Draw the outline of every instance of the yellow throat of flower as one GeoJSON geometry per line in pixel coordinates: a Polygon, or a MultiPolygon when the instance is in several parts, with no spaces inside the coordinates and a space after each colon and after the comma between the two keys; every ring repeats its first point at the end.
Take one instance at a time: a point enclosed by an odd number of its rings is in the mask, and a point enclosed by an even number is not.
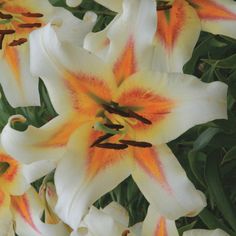
{"type": "Polygon", "coordinates": [[[7,1],[3,1],[1,2],[0,3],[0,49],[4,49],[8,46],[10,47],[14,47],[19,46],[27,42],[27,37],[30,32],[34,29],[42,26],[42,20],[43,14],[39,13],[31,12],[26,8],[19,6],[16,5],[18,4],[13,4],[7,1]]]}

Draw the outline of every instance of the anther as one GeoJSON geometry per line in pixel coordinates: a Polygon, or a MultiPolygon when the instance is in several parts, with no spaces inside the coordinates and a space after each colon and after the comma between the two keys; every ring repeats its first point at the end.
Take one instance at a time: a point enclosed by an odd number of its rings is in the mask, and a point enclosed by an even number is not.
{"type": "Polygon", "coordinates": [[[103,141],[113,136],[113,134],[106,134],[102,136],[101,136],[92,143],[90,147],[93,147],[99,144],[103,141]]]}
{"type": "Polygon", "coordinates": [[[19,46],[25,43],[26,41],[27,43],[27,39],[25,38],[21,38],[17,40],[13,40],[10,44],[7,45],[12,46],[19,46]]]}
{"type": "Polygon", "coordinates": [[[7,19],[5,20],[11,19],[14,17],[10,14],[5,14],[1,12],[0,13],[0,18],[3,19],[7,19]]]}
{"type": "Polygon", "coordinates": [[[128,145],[124,144],[108,143],[100,143],[96,145],[95,146],[99,148],[110,149],[120,150],[128,148],[128,145]]]}
{"type": "Polygon", "coordinates": [[[156,9],[158,11],[168,10],[172,8],[172,5],[165,5],[163,6],[157,6],[156,9]]]}
{"type": "Polygon", "coordinates": [[[0,51],[2,49],[4,37],[5,35],[4,34],[0,34],[0,51]]]}
{"type": "Polygon", "coordinates": [[[150,125],[152,124],[152,122],[144,117],[138,114],[131,110],[127,111],[129,112],[130,117],[132,117],[140,121],[145,124],[150,125]]]}
{"type": "Polygon", "coordinates": [[[172,5],[167,1],[163,1],[159,0],[158,2],[157,0],[157,5],[156,9],[157,11],[168,10],[172,8],[172,5]]]}
{"type": "Polygon", "coordinates": [[[134,146],[138,147],[147,148],[152,147],[152,144],[150,143],[141,141],[140,143],[140,141],[126,140],[119,140],[120,143],[129,145],[130,146],[134,146]]]}
{"type": "Polygon", "coordinates": [[[15,32],[15,30],[10,29],[8,30],[0,30],[0,34],[4,35],[9,34],[14,34],[15,32]]]}
{"type": "Polygon", "coordinates": [[[40,23],[27,23],[23,24],[19,24],[18,27],[23,28],[34,28],[34,27],[38,28],[42,26],[42,24],[40,23]]]}
{"type": "Polygon", "coordinates": [[[102,104],[103,108],[110,113],[117,114],[123,117],[130,117],[129,113],[125,112],[126,111],[121,110],[116,107],[115,108],[111,106],[106,104],[102,104]]]}
{"type": "Polygon", "coordinates": [[[3,43],[3,42],[5,35],[14,34],[15,32],[15,30],[0,30],[0,51],[2,49],[3,43]]]}
{"type": "Polygon", "coordinates": [[[24,16],[27,17],[36,18],[40,18],[44,16],[44,15],[40,13],[35,13],[28,12],[24,13],[20,13],[24,16]]]}
{"type": "Polygon", "coordinates": [[[114,129],[119,130],[125,127],[123,125],[115,124],[104,124],[105,126],[111,129],[114,129]]]}

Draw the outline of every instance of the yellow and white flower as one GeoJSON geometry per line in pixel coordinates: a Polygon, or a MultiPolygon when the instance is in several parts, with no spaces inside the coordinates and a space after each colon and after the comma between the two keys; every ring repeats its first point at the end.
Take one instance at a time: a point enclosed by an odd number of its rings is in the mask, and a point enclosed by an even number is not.
{"type": "MultiPolygon", "coordinates": [[[[70,236],[111,236],[109,235],[116,236],[179,236],[179,234],[174,221],[169,220],[159,214],[152,206],[149,206],[148,212],[146,217],[144,221],[136,224],[132,227],[128,227],[129,219],[128,213],[122,206],[115,202],[112,202],[107,206],[103,209],[99,209],[92,207],[87,214],[81,224],[78,230],[73,232],[70,236]]],[[[195,229],[193,230],[184,231],[183,236],[229,236],[228,234],[220,229],[212,230],[195,229]]]]}
{"type": "MultiPolygon", "coordinates": [[[[146,69],[151,67],[150,52],[156,29],[156,17],[155,2],[143,0],[127,0],[122,16],[115,22],[110,32],[110,47],[108,51],[106,60],[100,58],[72,42],[64,35],[70,35],[70,30],[61,18],[61,24],[52,23],[32,33],[30,38],[31,58],[31,68],[34,74],[42,78],[46,86],[55,109],[59,115],[48,123],[40,128],[29,126],[27,130],[22,132],[15,130],[10,126],[12,118],[3,130],[2,141],[7,151],[25,163],[31,163],[37,160],[61,160],[55,174],[55,183],[58,195],[56,210],[61,219],[75,230],[79,227],[80,220],[86,213],[89,206],[106,192],[110,191],[125,178],[131,175],[147,199],[163,215],[171,219],[175,219],[181,216],[197,214],[205,205],[205,199],[201,193],[195,189],[166,143],[176,138],[184,132],[195,125],[218,119],[227,118],[226,100],[227,86],[220,82],[205,84],[193,76],[174,73],[164,74],[146,69]],[[143,31],[139,31],[142,25],[143,31]]],[[[79,44],[84,44],[82,39],[79,44]]]]}
{"type": "Polygon", "coordinates": [[[48,23],[51,20],[57,21],[58,16],[68,18],[70,19],[70,27],[72,27],[75,35],[79,28],[81,30],[90,31],[94,23],[90,21],[82,21],[73,16],[70,12],[62,8],[54,7],[46,0],[23,0],[19,1],[15,0],[10,0],[6,1],[0,1],[0,69],[1,73],[0,78],[0,82],[9,102],[13,107],[24,106],[35,106],[40,105],[40,99],[38,89],[38,77],[31,75],[29,63],[29,49],[28,36],[33,30],[41,27],[48,23]]]}
{"type": "MultiPolygon", "coordinates": [[[[235,21],[236,23],[236,3],[232,0],[206,0],[172,0],[167,2],[167,4],[161,7],[156,9],[157,21],[155,36],[153,39],[154,48],[153,49],[153,69],[162,72],[181,72],[184,65],[191,57],[194,48],[198,39],[201,30],[215,34],[220,34],[235,38],[236,38],[235,21]]],[[[123,10],[128,1],[124,0],[118,0],[114,1],[106,0],[96,0],[97,2],[114,11],[119,13],[111,24],[104,30],[97,33],[93,33],[89,34],[85,41],[85,47],[99,55],[104,57],[104,52],[108,51],[109,45],[104,43],[109,41],[110,35],[110,31],[113,27],[112,25],[124,14],[123,10]]],[[[141,35],[145,27],[150,27],[150,22],[145,25],[146,26],[141,25],[139,29],[141,35]]],[[[142,24],[145,22],[140,22],[138,24],[142,24]]]]}

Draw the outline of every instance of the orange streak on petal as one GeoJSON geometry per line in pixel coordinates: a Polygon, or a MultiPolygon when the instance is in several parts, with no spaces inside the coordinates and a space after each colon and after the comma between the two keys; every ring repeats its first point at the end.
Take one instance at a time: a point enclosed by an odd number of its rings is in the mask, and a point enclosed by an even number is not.
{"type": "Polygon", "coordinates": [[[50,138],[50,139],[44,142],[39,144],[38,146],[43,147],[61,147],[65,146],[68,142],[73,132],[77,129],[79,125],[79,122],[76,118],[72,119],[68,122],[61,126],[50,138]]]}
{"type": "Polygon", "coordinates": [[[189,3],[194,7],[198,14],[201,19],[210,20],[236,20],[236,14],[225,8],[222,0],[222,5],[218,4],[211,0],[188,0],[189,3]]]}
{"type": "Polygon", "coordinates": [[[155,233],[154,235],[157,236],[168,236],[167,231],[166,225],[166,221],[164,217],[161,217],[156,228],[155,233]]]}
{"type": "Polygon", "coordinates": [[[9,182],[15,181],[14,180],[16,177],[18,173],[19,167],[19,162],[18,162],[9,156],[5,154],[1,153],[0,154],[0,163],[3,162],[5,162],[9,164],[9,166],[7,170],[0,176],[0,179],[4,179],[2,180],[9,182]]]}
{"type": "Polygon", "coordinates": [[[128,41],[126,46],[123,52],[116,62],[114,66],[113,71],[115,75],[116,79],[118,85],[124,81],[122,80],[124,80],[133,74],[137,71],[137,67],[136,62],[134,45],[134,41],[131,37],[128,41]]]}
{"type": "Polygon", "coordinates": [[[21,74],[19,58],[18,52],[17,48],[10,47],[6,47],[4,52],[4,56],[7,62],[10,66],[14,75],[14,77],[18,84],[20,84],[20,80],[21,74]]]}
{"type": "Polygon", "coordinates": [[[25,193],[24,195],[20,196],[11,196],[11,200],[12,206],[16,211],[36,232],[40,233],[36,226],[35,225],[33,221],[30,209],[29,202],[28,198],[27,197],[25,193]]]}
{"type": "Polygon", "coordinates": [[[108,38],[106,38],[103,43],[103,46],[106,47],[110,45],[110,39],[108,38]]]}
{"type": "MultiPolygon", "coordinates": [[[[88,178],[92,178],[99,174],[100,172],[105,170],[107,168],[114,165],[118,162],[122,160],[127,152],[127,150],[121,150],[105,149],[101,148],[93,147],[92,148],[88,147],[87,168],[88,178]]],[[[104,133],[99,131],[98,131],[94,132],[93,131],[89,139],[89,146],[99,137],[105,134],[104,133]]],[[[109,142],[114,143],[118,143],[119,136],[115,136],[111,138],[110,137],[109,142]]]]}
{"type": "Polygon", "coordinates": [[[97,78],[98,77],[82,74],[77,74],[66,73],[64,77],[65,79],[65,83],[70,93],[74,109],[80,114],[94,117],[100,107],[98,103],[91,97],[94,96],[106,101],[110,101],[112,96],[109,88],[107,84],[101,79],[97,78]]]}
{"type": "Polygon", "coordinates": [[[142,149],[138,148],[134,148],[134,157],[138,165],[151,177],[158,181],[161,185],[163,187],[169,191],[171,191],[168,183],[165,176],[162,164],[157,153],[154,148],[148,148],[142,149]]]}
{"type": "MultiPolygon", "coordinates": [[[[171,100],[162,96],[155,94],[151,91],[146,90],[142,88],[137,87],[123,93],[118,100],[118,103],[122,106],[137,107],[137,108],[136,112],[142,116],[149,120],[154,124],[154,123],[158,123],[165,119],[171,111],[171,110],[174,106],[174,101],[171,100]]],[[[132,125],[134,129],[145,129],[150,127],[146,125],[139,121],[136,124],[132,125]]]]}
{"type": "Polygon", "coordinates": [[[160,39],[168,50],[172,50],[173,49],[178,38],[187,19],[187,15],[186,11],[187,11],[186,7],[186,3],[182,0],[175,0],[173,3],[172,7],[170,10],[162,11],[157,11],[158,19],[156,36],[160,38],[160,39]]]}
{"type": "Polygon", "coordinates": [[[5,199],[5,195],[3,191],[1,189],[0,191],[0,205],[1,207],[4,203],[5,199]]]}

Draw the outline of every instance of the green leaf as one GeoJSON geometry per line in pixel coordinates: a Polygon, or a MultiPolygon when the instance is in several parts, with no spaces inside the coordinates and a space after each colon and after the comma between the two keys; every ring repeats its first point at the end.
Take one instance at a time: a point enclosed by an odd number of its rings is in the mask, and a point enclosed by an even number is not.
{"type": "Polygon", "coordinates": [[[235,146],[231,148],[225,155],[222,162],[221,163],[222,165],[233,160],[236,160],[236,146],[235,146]]]}
{"type": "Polygon", "coordinates": [[[199,216],[200,218],[203,222],[209,229],[213,229],[220,228],[225,231],[229,233],[232,236],[236,236],[236,234],[230,229],[226,226],[220,221],[219,221],[215,215],[206,208],[204,210],[200,212],[199,216]]]}
{"type": "Polygon", "coordinates": [[[4,162],[0,162],[0,177],[2,175],[6,172],[10,165],[8,164],[10,163],[4,162]]]}
{"type": "Polygon", "coordinates": [[[207,59],[203,59],[201,60],[208,64],[213,66],[214,64],[215,66],[215,67],[223,69],[231,69],[236,68],[236,62],[235,64],[236,58],[236,54],[232,55],[224,59],[220,60],[207,59]]]}
{"type": "Polygon", "coordinates": [[[178,229],[179,235],[182,236],[185,231],[193,229],[193,228],[195,225],[197,221],[193,221],[193,222],[178,229]]]}
{"type": "Polygon", "coordinates": [[[211,141],[213,137],[221,131],[219,128],[215,128],[209,127],[211,128],[206,129],[197,139],[194,143],[193,148],[194,151],[198,151],[202,149],[207,146],[210,141],[211,141]]]}
{"type": "Polygon", "coordinates": [[[216,152],[215,155],[211,155],[211,156],[207,158],[206,168],[205,175],[207,184],[210,192],[214,199],[213,199],[216,204],[217,208],[221,211],[221,213],[232,228],[236,233],[236,212],[232,204],[229,200],[225,192],[221,181],[218,167],[219,159],[219,158],[216,152]]]}
{"type": "Polygon", "coordinates": [[[199,152],[190,151],[188,155],[189,165],[192,172],[194,176],[198,181],[201,185],[201,186],[206,187],[206,185],[204,181],[204,172],[203,172],[206,159],[206,154],[199,152]]]}

